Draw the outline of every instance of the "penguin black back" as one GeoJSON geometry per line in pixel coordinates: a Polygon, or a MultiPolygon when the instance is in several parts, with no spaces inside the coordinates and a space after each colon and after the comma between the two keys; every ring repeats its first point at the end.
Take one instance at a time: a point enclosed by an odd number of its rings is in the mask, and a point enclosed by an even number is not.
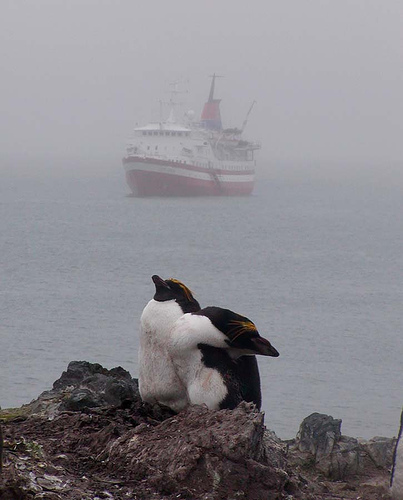
{"type": "Polygon", "coordinates": [[[256,356],[242,356],[235,361],[237,368],[237,376],[240,381],[240,388],[243,400],[247,402],[251,402],[255,404],[260,412],[262,401],[260,376],[256,356]]]}
{"type": "Polygon", "coordinates": [[[236,363],[232,360],[227,352],[223,349],[204,344],[198,344],[198,348],[200,349],[202,356],[202,361],[206,368],[211,368],[219,372],[227,389],[227,393],[225,397],[219,404],[219,409],[233,409],[244,399],[241,390],[241,381],[238,377],[236,363]]]}
{"type": "Polygon", "coordinates": [[[254,403],[260,411],[261,405],[261,384],[257,360],[255,354],[277,357],[279,353],[268,341],[260,336],[253,322],[246,317],[229,310],[218,307],[209,306],[193,314],[207,317],[215,328],[225,335],[228,349],[221,349],[202,342],[197,345],[202,353],[202,361],[207,368],[213,368],[220,373],[228,391],[227,395],[221,403],[219,408],[233,408],[242,400],[254,403]]]}
{"type": "Polygon", "coordinates": [[[273,347],[269,341],[260,336],[254,323],[248,318],[238,314],[228,309],[213,306],[209,306],[193,313],[193,314],[207,317],[217,330],[221,331],[226,337],[226,342],[231,349],[236,350],[244,351],[243,354],[259,354],[267,356],[278,357],[279,355],[278,351],[273,347]]]}

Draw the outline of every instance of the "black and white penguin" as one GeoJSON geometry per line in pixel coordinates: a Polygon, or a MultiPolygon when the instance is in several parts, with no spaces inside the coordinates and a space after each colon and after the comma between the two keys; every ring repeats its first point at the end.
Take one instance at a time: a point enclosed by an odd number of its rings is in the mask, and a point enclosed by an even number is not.
{"type": "Polygon", "coordinates": [[[3,439],[2,426],[0,422],[0,475],[2,471],[3,459],[3,439]]]}
{"type": "Polygon", "coordinates": [[[167,349],[172,326],[183,314],[200,310],[200,306],[190,290],[180,281],[173,279],[164,280],[155,274],[152,278],[155,285],[155,294],[143,310],[140,321],[141,325],[140,332],[139,365],[139,389],[142,400],[146,402],[163,404],[178,412],[189,404],[186,391],[175,371],[167,349]]]}
{"type": "Polygon", "coordinates": [[[391,495],[394,500],[403,500],[403,408],[402,410],[400,422],[400,427],[396,444],[393,457],[393,465],[391,477],[391,495]]]}
{"type": "Polygon", "coordinates": [[[211,306],[192,313],[185,314],[177,320],[171,331],[169,347],[169,353],[177,375],[186,389],[190,404],[206,404],[208,408],[213,409],[235,408],[242,400],[246,400],[245,394],[258,394],[260,404],[260,382],[256,359],[252,359],[252,364],[248,365],[247,358],[256,354],[276,357],[280,355],[269,341],[261,337],[252,321],[230,310],[211,306]]]}

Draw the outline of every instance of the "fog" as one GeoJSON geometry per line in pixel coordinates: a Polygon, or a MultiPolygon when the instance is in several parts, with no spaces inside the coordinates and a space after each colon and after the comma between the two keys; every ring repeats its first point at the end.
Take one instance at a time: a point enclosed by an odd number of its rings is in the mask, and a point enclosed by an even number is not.
{"type": "Polygon", "coordinates": [[[224,126],[240,126],[252,101],[258,101],[249,119],[246,136],[261,141],[260,170],[270,175],[284,170],[300,176],[305,172],[331,178],[344,174],[349,175],[401,178],[403,163],[402,119],[403,115],[403,3],[399,0],[312,0],[239,2],[210,0],[197,3],[181,0],[146,2],[119,0],[2,0],[0,24],[1,103],[0,124],[0,166],[2,172],[25,175],[40,172],[54,175],[67,173],[102,174],[120,169],[126,142],[134,126],[158,117],[158,99],[164,99],[170,82],[179,79],[185,82],[189,92],[183,98],[198,115],[208,94],[211,72],[225,75],[216,84],[216,96],[223,99],[221,109],[224,126]]]}

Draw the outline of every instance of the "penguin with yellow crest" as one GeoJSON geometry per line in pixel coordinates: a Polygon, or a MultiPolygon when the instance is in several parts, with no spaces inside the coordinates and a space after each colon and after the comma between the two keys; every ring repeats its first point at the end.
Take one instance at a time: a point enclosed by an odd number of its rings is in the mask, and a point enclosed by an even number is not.
{"type": "Polygon", "coordinates": [[[176,321],[170,333],[169,354],[175,370],[187,393],[190,404],[206,404],[209,409],[233,409],[243,400],[254,402],[260,410],[261,401],[260,378],[255,355],[278,357],[279,353],[266,338],[261,337],[254,323],[249,319],[230,310],[211,306],[192,313],[185,314],[176,321]]]}
{"type": "Polygon", "coordinates": [[[154,274],[152,278],[156,289],[154,297],[144,308],[141,318],[141,324],[139,358],[139,390],[143,401],[162,404],[177,412],[191,404],[205,404],[211,409],[235,408],[241,401],[253,402],[260,410],[261,404],[261,392],[259,371],[255,354],[275,357],[279,355],[277,351],[269,342],[260,336],[254,324],[247,318],[227,309],[212,306],[201,310],[199,304],[188,287],[181,282],[173,278],[165,280],[154,274]]]}
{"type": "Polygon", "coordinates": [[[200,305],[186,286],[178,280],[172,279],[164,280],[157,275],[153,275],[152,280],[155,286],[155,294],[143,310],[140,321],[140,343],[138,359],[139,363],[139,391],[143,401],[151,403],[158,403],[169,407],[177,412],[189,405],[187,394],[185,388],[176,373],[168,352],[169,334],[174,324],[183,314],[200,310],[200,305]]]}

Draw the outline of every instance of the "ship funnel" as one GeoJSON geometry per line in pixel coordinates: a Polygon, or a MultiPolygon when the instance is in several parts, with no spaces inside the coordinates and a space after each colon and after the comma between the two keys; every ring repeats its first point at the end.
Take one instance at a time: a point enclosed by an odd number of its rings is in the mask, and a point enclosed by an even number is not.
{"type": "Polygon", "coordinates": [[[222,131],[222,125],[219,105],[221,100],[219,99],[214,99],[215,79],[220,76],[213,73],[211,84],[208,101],[205,104],[202,113],[201,118],[201,122],[204,127],[208,129],[222,131]]]}

